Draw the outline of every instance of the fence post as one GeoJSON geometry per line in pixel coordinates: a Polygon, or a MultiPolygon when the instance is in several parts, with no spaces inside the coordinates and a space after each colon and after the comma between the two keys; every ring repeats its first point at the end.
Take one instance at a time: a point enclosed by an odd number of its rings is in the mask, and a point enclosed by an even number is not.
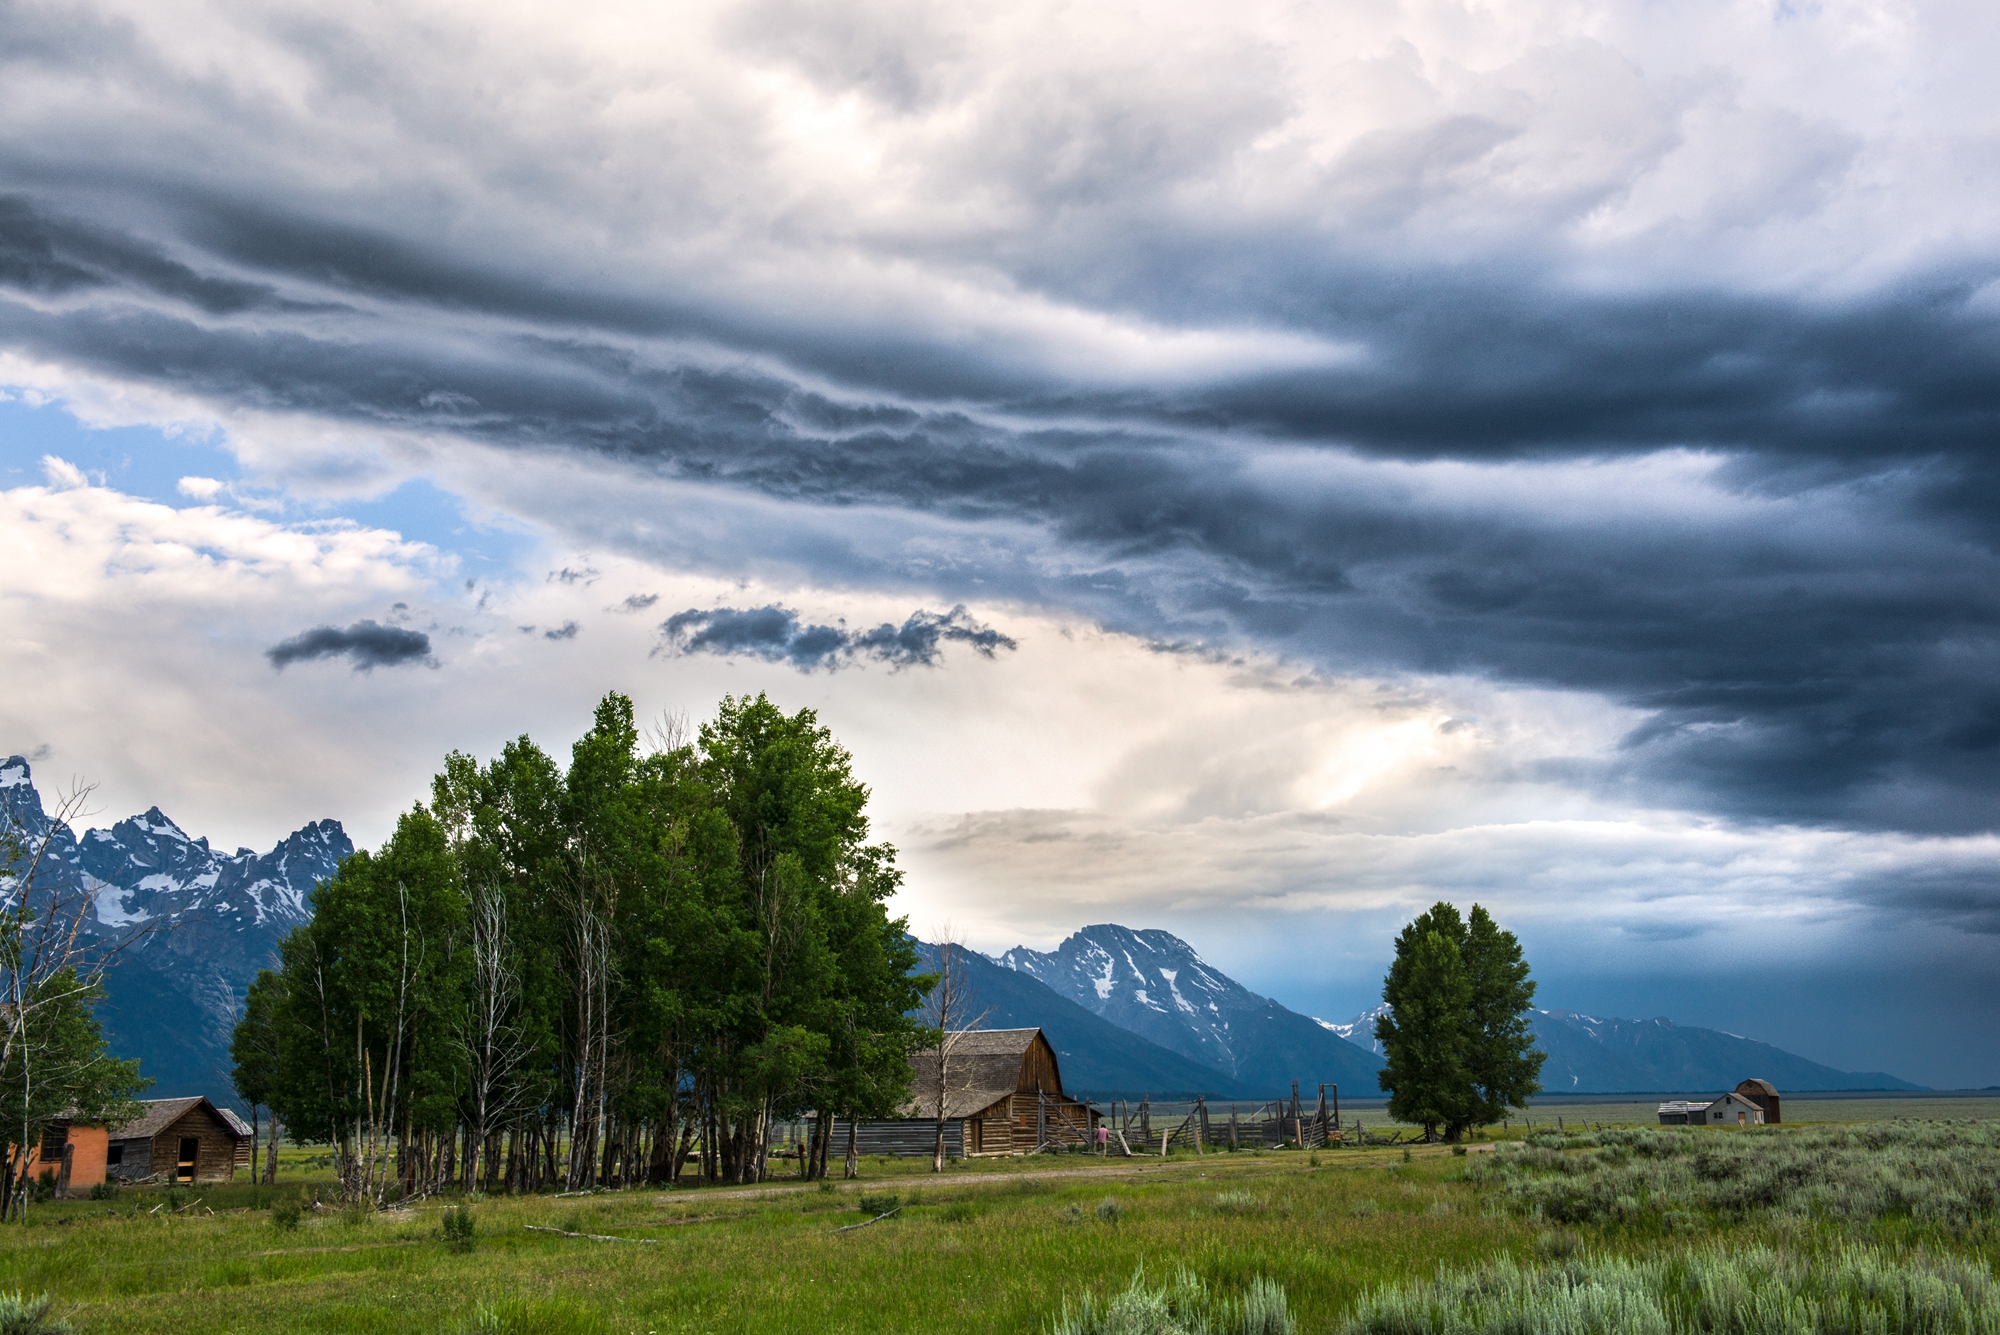
{"type": "Polygon", "coordinates": [[[1232,1103],[1230,1107],[1229,1119],[1230,1147],[1232,1151],[1237,1150],[1240,1146],[1237,1113],[1236,1106],[1232,1103]]]}
{"type": "Polygon", "coordinates": [[[1209,1139],[1208,1115],[1204,1096],[1198,1096],[1195,1113],[1199,1120],[1195,1136],[1195,1148],[1198,1156],[1204,1153],[1205,1142],[1209,1139]]]}
{"type": "Polygon", "coordinates": [[[1150,1126],[1150,1100],[1149,1096],[1143,1096],[1139,1109],[1140,1139],[1150,1153],[1152,1144],[1150,1126]]]}

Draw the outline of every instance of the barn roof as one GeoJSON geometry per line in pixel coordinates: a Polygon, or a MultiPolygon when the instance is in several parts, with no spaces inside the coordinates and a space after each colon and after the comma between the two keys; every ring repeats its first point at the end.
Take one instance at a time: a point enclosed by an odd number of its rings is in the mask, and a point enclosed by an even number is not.
{"type": "MultiPolygon", "coordinates": [[[[1004,1030],[971,1030],[954,1032],[948,1038],[950,1085],[945,1098],[946,1118],[968,1117],[1020,1091],[1025,1057],[1042,1032],[1037,1028],[1004,1030]]],[[[904,1117],[933,1117],[937,1115],[940,1063],[936,1050],[911,1055],[913,1079],[911,1097],[897,1112],[904,1117]]]]}
{"type": "Polygon", "coordinates": [[[238,1131],[239,1124],[231,1117],[226,1117],[203,1096],[147,1101],[141,1105],[144,1110],[140,1117],[111,1129],[109,1135],[111,1140],[151,1139],[198,1105],[205,1105],[223,1126],[233,1133],[248,1137],[247,1128],[238,1131]]]}
{"type": "Polygon", "coordinates": [[[1779,1092],[1771,1083],[1762,1079],[1752,1078],[1743,1080],[1736,1088],[1738,1092],[1761,1094],[1767,1096],[1778,1096],[1779,1092]]]}

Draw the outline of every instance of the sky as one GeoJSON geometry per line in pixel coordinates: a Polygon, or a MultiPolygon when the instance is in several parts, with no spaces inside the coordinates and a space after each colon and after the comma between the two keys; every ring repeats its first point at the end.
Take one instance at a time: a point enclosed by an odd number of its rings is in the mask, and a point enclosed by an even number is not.
{"type": "Polygon", "coordinates": [[[0,750],[30,756],[43,791],[90,782],[100,824],[158,804],[190,831],[258,849],[321,816],[378,843],[451,748],[486,757],[520,733],[563,752],[606,690],[698,723],[726,693],[813,708],[847,748],[909,876],[896,910],[992,952],[1107,921],[1172,930],[1255,991],[1334,1020],[1374,1002],[1396,929],[1436,899],[1484,903],[1523,940],[1545,1005],[1727,1028],[1833,1065],[1952,1087],[2000,1084],[2000,106],[1989,89],[2000,11],[1982,3],[1339,0],[1324,4],[505,4],[15,0],[0,12],[0,750]]]}

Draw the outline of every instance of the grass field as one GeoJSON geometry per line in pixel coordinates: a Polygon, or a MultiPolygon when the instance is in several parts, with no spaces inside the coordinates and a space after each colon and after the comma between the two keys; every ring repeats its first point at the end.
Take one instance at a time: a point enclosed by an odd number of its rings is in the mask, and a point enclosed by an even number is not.
{"type": "MultiPolygon", "coordinates": [[[[2000,1135],[1967,1121],[1949,1126],[1628,1132],[1479,1144],[1461,1158],[1447,1149],[1246,1152],[1136,1161],[1075,1156],[978,1162],[937,1177],[916,1162],[865,1160],[862,1183],[689,1189],[477,1201],[471,1250],[454,1250],[443,1235],[443,1202],[377,1214],[321,1209],[287,1230],[273,1220],[270,1191],[241,1184],[195,1192],[126,1191],[117,1201],[40,1204],[26,1226],[0,1229],[0,1289],[54,1293],[58,1312],[82,1331],[463,1332],[1048,1332],[1073,1308],[1186,1272],[1211,1294],[1232,1302],[1262,1279],[1281,1286],[1299,1332],[1620,1329],[1517,1321],[1428,1325],[1410,1314],[1476,1301],[1544,1303],[1549,1287],[1629,1305],[1668,1285],[1759,1294],[1848,1274],[1913,1276],[1979,1315],[1967,1275],[1989,1280],[2000,1135]],[[1928,1195],[1898,1194],[1894,1182],[1931,1177],[1928,1195]],[[837,1232],[885,1210],[894,1195],[901,1212],[867,1227],[837,1232]],[[617,1238],[600,1242],[539,1229],[617,1238]]],[[[286,1197],[325,1178],[319,1155],[288,1148],[281,1169],[286,1197]]],[[[1961,1325],[1875,1325],[1884,1331],[1995,1329],[1961,1325]]],[[[1129,1326],[1162,1335],[1199,1326],[1129,1326]]],[[[1817,1294],[1784,1290],[1795,1307],[1817,1294]]]]}

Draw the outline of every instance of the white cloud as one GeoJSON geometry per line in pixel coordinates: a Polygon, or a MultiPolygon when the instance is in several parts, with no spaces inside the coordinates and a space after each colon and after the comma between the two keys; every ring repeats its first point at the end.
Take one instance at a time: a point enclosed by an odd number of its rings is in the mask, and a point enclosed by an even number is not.
{"type": "Polygon", "coordinates": [[[203,501],[212,500],[223,490],[226,484],[216,479],[193,476],[179,478],[177,485],[178,493],[203,501]]]}

